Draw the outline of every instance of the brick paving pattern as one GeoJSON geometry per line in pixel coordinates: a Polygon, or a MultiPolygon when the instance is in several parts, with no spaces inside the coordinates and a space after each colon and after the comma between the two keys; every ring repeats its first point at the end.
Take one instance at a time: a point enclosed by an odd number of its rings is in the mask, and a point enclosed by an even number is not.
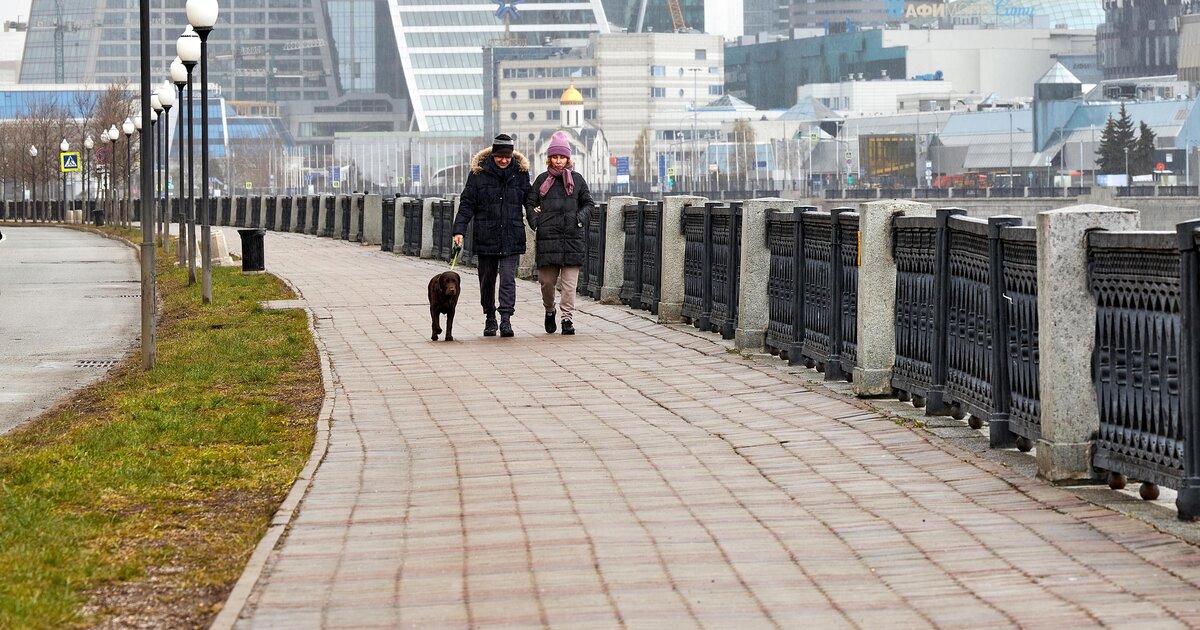
{"type": "Polygon", "coordinates": [[[544,334],[536,285],[520,281],[514,339],[482,338],[476,277],[466,270],[453,343],[431,342],[425,283],[446,265],[400,257],[344,242],[275,233],[267,234],[266,268],[293,283],[316,316],[316,332],[333,368],[333,411],[328,449],[286,534],[272,553],[236,625],[248,628],[547,626],[556,627],[813,627],[1200,627],[1200,551],[1137,521],[900,425],[845,400],[807,390],[800,378],[763,361],[747,360],[714,340],[651,322],[628,309],[580,299],[576,337],[544,334]]]}

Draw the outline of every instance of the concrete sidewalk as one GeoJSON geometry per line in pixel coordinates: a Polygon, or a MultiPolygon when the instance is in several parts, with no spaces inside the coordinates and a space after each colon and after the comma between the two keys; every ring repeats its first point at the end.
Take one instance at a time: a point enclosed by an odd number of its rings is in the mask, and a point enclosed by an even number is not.
{"type": "Polygon", "coordinates": [[[814,391],[795,373],[730,352],[718,340],[655,324],[627,309],[580,299],[577,336],[545,335],[536,285],[519,282],[515,339],[483,338],[476,279],[467,269],[453,343],[431,342],[425,283],[445,266],[327,239],[269,232],[266,244],[266,268],[291,282],[315,316],[315,333],[329,363],[328,442],[318,448],[319,465],[303,481],[294,517],[286,507],[216,625],[252,628],[537,626],[622,627],[1200,627],[1200,550],[1168,534],[877,414],[851,399],[814,391]]]}

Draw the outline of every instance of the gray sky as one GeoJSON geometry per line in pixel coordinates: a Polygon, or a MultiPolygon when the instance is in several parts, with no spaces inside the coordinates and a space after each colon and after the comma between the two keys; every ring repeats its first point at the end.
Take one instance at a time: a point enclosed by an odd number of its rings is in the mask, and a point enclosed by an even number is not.
{"type": "Polygon", "coordinates": [[[31,4],[31,0],[0,0],[0,24],[4,21],[15,21],[19,15],[24,20],[28,16],[31,4]]]}

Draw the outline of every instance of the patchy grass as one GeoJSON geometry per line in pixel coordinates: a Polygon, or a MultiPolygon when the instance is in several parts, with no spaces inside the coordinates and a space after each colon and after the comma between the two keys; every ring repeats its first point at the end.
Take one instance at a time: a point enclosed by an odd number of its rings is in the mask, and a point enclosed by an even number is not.
{"type": "MultiPolygon", "coordinates": [[[[303,313],[263,311],[258,301],[294,297],[277,278],[267,275],[242,275],[236,268],[214,268],[214,305],[201,306],[199,284],[187,287],[187,273],[157,251],[160,309],[156,369],[143,373],[137,351],[101,381],[0,440],[0,628],[55,628],[81,626],[206,627],[233,585],[274,512],[308,458],[313,441],[314,425],[323,397],[318,356],[303,313]]],[[[105,228],[108,232],[141,241],[136,231],[105,228]]]]}

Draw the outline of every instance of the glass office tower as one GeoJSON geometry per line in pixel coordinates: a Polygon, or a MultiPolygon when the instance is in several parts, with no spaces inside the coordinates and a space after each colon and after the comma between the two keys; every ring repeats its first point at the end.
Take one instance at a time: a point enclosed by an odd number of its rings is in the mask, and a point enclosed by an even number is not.
{"type": "Polygon", "coordinates": [[[539,46],[556,39],[585,39],[591,32],[609,32],[601,0],[526,2],[517,4],[518,17],[511,20],[506,34],[505,22],[495,14],[512,4],[503,0],[466,0],[449,8],[436,0],[388,0],[395,39],[411,105],[415,130],[463,133],[482,133],[484,117],[483,63],[482,52],[484,46],[539,46]]]}

